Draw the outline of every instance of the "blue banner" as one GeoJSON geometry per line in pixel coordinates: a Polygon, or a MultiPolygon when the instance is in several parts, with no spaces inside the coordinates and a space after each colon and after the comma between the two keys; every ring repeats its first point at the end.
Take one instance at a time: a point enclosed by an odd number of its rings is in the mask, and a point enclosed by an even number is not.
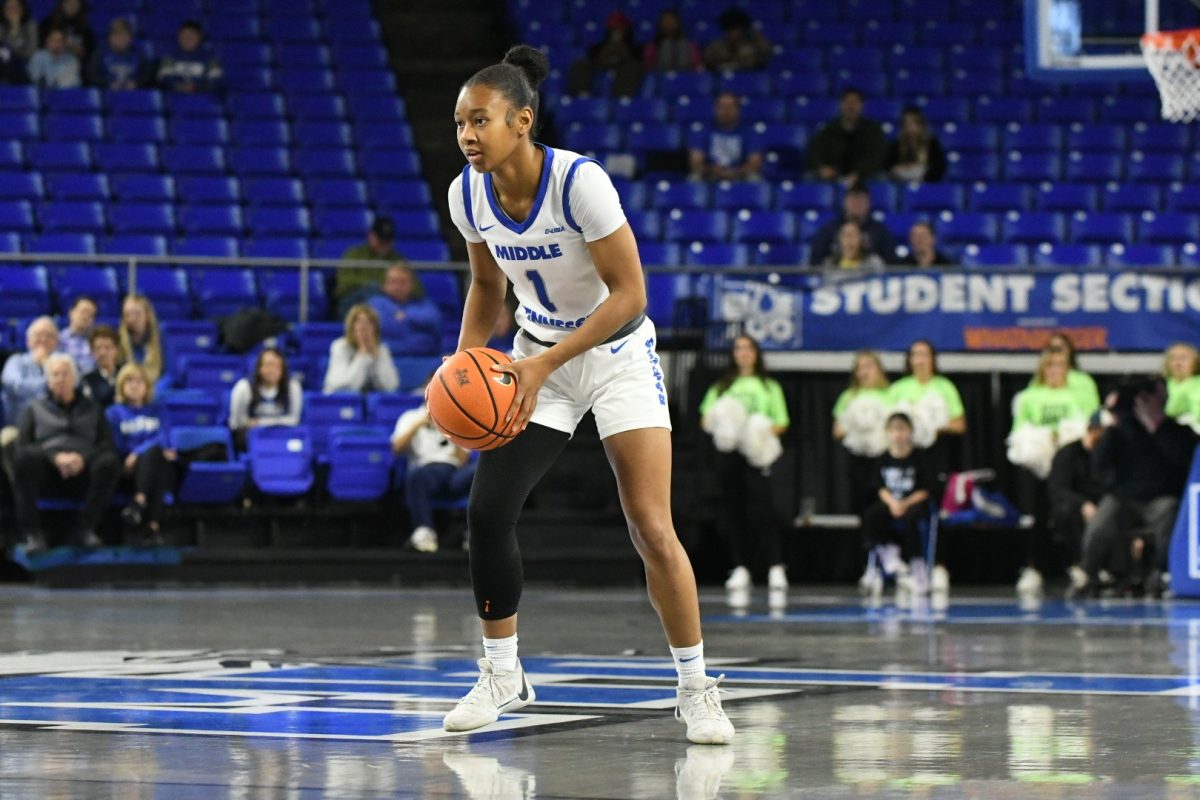
{"type": "Polygon", "coordinates": [[[1161,351],[1175,341],[1200,342],[1200,275],[1136,270],[1079,272],[929,271],[890,272],[859,276],[787,276],[795,285],[744,277],[720,276],[713,283],[713,313],[724,338],[744,330],[759,339],[765,348],[779,350],[845,351],[863,348],[902,349],[914,339],[927,339],[943,351],[1035,351],[1053,331],[1069,332],[1079,350],[1161,351]]]}
{"type": "Polygon", "coordinates": [[[1169,550],[1169,569],[1171,576],[1171,588],[1178,597],[1200,597],[1200,449],[1198,447],[1181,500],[1169,550]]]}

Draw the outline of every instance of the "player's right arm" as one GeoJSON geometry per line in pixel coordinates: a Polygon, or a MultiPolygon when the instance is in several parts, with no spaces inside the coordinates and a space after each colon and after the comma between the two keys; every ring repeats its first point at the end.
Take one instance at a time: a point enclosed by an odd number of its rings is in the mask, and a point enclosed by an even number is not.
{"type": "Polygon", "coordinates": [[[501,314],[506,311],[505,298],[507,287],[507,278],[496,262],[487,244],[467,241],[467,246],[471,272],[471,282],[467,292],[457,350],[461,351],[468,348],[486,346],[501,314]]]}

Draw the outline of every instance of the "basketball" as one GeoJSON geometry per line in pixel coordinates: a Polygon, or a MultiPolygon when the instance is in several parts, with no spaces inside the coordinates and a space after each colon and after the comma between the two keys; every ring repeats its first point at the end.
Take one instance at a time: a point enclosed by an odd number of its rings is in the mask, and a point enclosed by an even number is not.
{"type": "Polygon", "coordinates": [[[503,421],[516,392],[516,382],[512,374],[492,372],[491,365],[512,363],[512,359],[507,354],[491,348],[471,348],[455,354],[446,360],[435,373],[427,391],[427,404],[431,420],[446,438],[464,449],[481,451],[490,450],[506,444],[514,438],[503,421]]]}

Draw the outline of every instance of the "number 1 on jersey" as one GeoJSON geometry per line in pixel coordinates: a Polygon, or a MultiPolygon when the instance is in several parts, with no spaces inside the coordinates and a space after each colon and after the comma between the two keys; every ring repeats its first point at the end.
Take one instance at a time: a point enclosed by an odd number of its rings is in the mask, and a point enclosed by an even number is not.
{"type": "Polygon", "coordinates": [[[556,313],[557,309],[550,299],[543,279],[537,270],[527,270],[525,274],[527,278],[533,285],[539,300],[545,309],[552,313],[556,313]]]}

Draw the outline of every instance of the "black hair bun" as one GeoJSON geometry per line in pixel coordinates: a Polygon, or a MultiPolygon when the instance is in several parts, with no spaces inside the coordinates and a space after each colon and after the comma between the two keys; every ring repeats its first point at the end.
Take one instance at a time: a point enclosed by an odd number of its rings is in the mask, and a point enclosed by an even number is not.
{"type": "Polygon", "coordinates": [[[511,65],[520,69],[529,81],[531,86],[536,90],[549,73],[550,67],[548,59],[539,49],[526,45],[517,45],[507,50],[502,63],[511,65]]]}

